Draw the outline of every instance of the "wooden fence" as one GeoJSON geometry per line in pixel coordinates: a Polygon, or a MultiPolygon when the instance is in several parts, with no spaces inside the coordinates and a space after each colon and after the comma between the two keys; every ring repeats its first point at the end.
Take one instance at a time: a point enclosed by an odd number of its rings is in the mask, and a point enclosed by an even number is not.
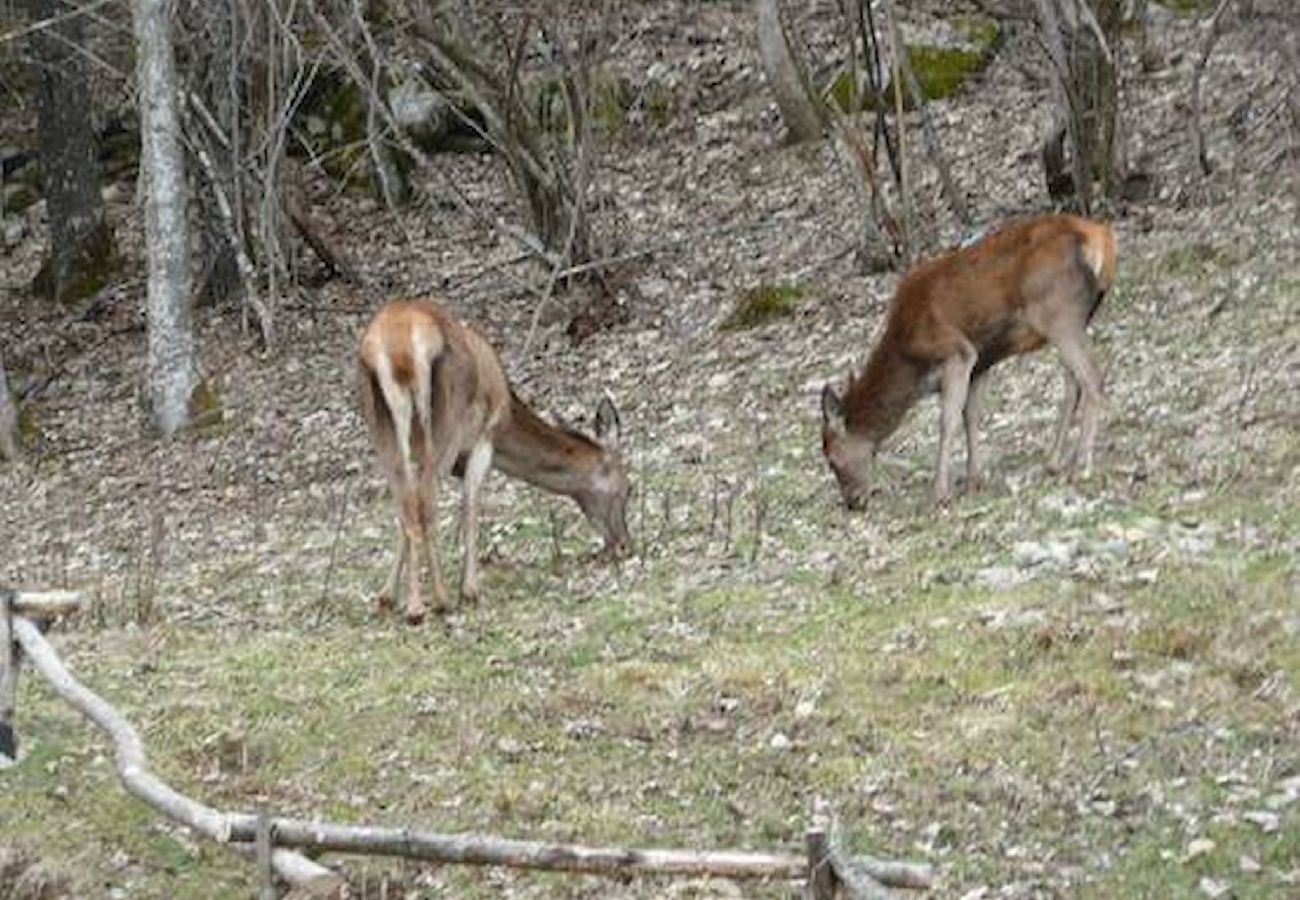
{"type": "Polygon", "coordinates": [[[827,900],[842,892],[851,899],[892,897],[892,888],[925,890],[932,886],[933,874],[929,866],[844,854],[839,847],[833,819],[825,803],[815,803],[802,854],[722,850],[637,849],[542,843],[474,834],[449,834],[398,827],[343,825],[329,822],[216,810],[175,790],[150,772],[142,740],[133,726],[116,708],[82,684],[69,672],[42,633],[53,619],[81,609],[82,596],[69,592],[22,593],[0,590],[0,768],[18,763],[18,738],[14,727],[19,666],[25,660],[57,694],[107,734],[114,744],[116,772],[127,791],[168,817],[221,844],[255,859],[269,878],[271,870],[291,886],[293,898],[348,897],[348,887],[342,876],[305,854],[329,851],[408,858],[446,864],[484,865],[602,875],[712,876],[731,879],[784,880],[806,879],[808,897],[827,900]]]}

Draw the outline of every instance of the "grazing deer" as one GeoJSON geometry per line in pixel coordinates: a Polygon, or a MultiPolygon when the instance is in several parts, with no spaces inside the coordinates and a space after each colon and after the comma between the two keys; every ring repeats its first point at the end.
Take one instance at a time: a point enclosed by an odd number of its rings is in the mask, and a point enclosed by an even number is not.
{"type": "Polygon", "coordinates": [[[1071,216],[1052,214],[1015,223],[977,242],[919,266],[902,279],[888,312],[884,330],[861,373],[851,378],[842,397],[829,383],[822,390],[823,452],[839,484],[843,502],[851,509],[860,508],[866,498],[868,469],[881,442],[897,429],[909,408],[925,393],[941,392],[941,427],[934,495],[942,503],[951,497],[950,459],[960,417],[965,426],[969,486],[979,485],[982,463],[976,425],[980,388],[986,370],[1007,357],[1034,351],[1049,342],[1057,348],[1065,371],[1065,392],[1048,468],[1059,471],[1066,459],[1066,440],[1077,409],[1082,411],[1077,461],[1085,477],[1090,474],[1102,396],[1102,380],[1084,330],[1115,278],[1116,240],[1109,225],[1071,216]]]}
{"type": "Polygon", "coordinates": [[[413,625],[424,619],[420,555],[426,549],[432,578],[432,607],[440,612],[448,608],[438,547],[437,503],[440,480],[452,472],[463,479],[463,569],[460,595],[468,602],[477,598],[477,508],[480,485],[492,466],[550,492],[572,497],[604,539],[606,555],[617,555],[630,541],[625,517],[629,485],[619,450],[621,425],[614,404],[605,398],[596,414],[597,440],[543,421],[514,395],[496,353],[483,337],[436,304],[421,300],[398,300],[381,307],[363,333],[358,354],[362,409],[400,513],[397,557],[378,599],[381,609],[391,609],[404,565],[408,573],[406,617],[413,625]]]}

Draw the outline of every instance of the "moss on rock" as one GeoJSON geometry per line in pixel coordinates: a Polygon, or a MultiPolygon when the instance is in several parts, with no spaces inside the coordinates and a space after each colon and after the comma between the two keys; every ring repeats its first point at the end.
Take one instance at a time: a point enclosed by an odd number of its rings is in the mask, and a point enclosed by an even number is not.
{"type": "MultiPolygon", "coordinates": [[[[922,92],[927,100],[944,99],[954,94],[972,74],[976,74],[988,60],[983,51],[973,49],[921,46],[908,47],[912,65],[922,92]]],[[[908,97],[908,107],[914,106],[915,98],[908,97]]]]}
{"type": "Polygon", "coordinates": [[[220,424],[224,418],[219,393],[214,383],[206,379],[199,381],[192,391],[188,403],[189,423],[188,427],[192,429],[204,429],[220,424]]]}
{"type": "Polygon", "coordinates": [[[793,284],[773,284],[763,283],[744,292],[738,300],[734,309],[721,326],[726,330],[743,330],[758,327],[778,319],[792,316],[807,293],[800,287],[793,284]]]}

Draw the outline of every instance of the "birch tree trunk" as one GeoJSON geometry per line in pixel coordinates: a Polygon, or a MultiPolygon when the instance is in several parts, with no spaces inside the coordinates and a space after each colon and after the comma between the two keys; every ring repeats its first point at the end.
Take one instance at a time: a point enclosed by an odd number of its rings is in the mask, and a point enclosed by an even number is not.
{"type": "Polygon", "coordinates": [[[145,220],[148,264],[147,312],[148,324],[148,369],[146,395],[152,422],[163,435],[173,434],[190,420],[190,401],[199,382],[191,316],[192,303],[187,212],[187,191],[177,106],[177,83],[171,29],[171,4],[166,0],[133,0],[133,17],[137,49],[141,136],[141,174],[147,181],[145,220]]]}
{"type": "Polygon", "coordinates": [[[793,51],[789,38],[781,19],[779,0],[756,0],[756,25],[759,54],[764,74],[776,100],[791,143],[798,143],[820,139],[825,125],[825,120],[810,91],[808,79],[793,51]]]}
{"type": "Polygon", "coordinates": [[[30,21],[56,21],[30,34],[31,72],[38,91],[38,128],[44,192],[48,211],[49,254],[31,285],[37,295],[69,304],[93,295],[110,280],[117,266],[114,239],[104,214],[95,133],[91,118],[91,101],[81,53],[82,17],[74,14],[74,5],[60,0],[24,0],[30,21]]]}

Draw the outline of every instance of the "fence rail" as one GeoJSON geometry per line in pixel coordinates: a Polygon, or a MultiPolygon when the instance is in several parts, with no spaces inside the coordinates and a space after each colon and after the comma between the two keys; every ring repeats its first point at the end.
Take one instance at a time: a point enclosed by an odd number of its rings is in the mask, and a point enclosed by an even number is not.
{"type": "Polygon", "coordinates": [[[114,743],[116,772],[127,791],[168,817],[233,850],[263,860],[294,889],[295,897],[346,897],[346,883],[340,875],[298,851],[328,851],[409,858],[447,864],[484,865],[578,873],[626,876],[643,874],[777,880],[806,879],[813,900],[829,900],[842,890],[850,897],[887,897],[889,888],[929,889],[934,882],[930,866],[843,854],[826,804],[816,804],[806,836],[806,854],[725,850],[643,849],[544,843],[473,834],[452,834],[384,826],[354,825],[216,810],[177,791],[150,772],[143,743],[133,725],[113,706],[73,677],[41,632],[51,619],[80,609],[81,595],[69,592],[21,593],[0,590],[0,767],[18,763],[18,741],[13,727],[20,660],[26,659],[55,692],[107,734],[114,743]]]}

